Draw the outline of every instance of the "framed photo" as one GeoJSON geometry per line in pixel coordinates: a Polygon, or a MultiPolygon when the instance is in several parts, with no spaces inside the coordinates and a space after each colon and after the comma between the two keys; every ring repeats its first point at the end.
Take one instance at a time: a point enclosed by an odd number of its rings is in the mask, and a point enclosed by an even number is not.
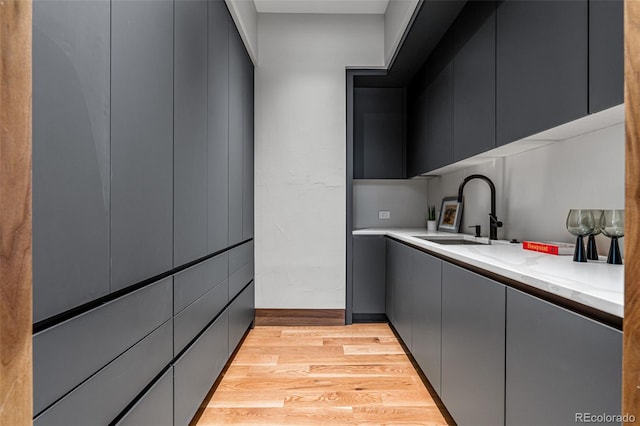
{"type": "Polygon", "coordinates": [[[447,232],[458,233],[459,231],[462,214],[463,205],[463,201],[459,202],[457,201],[457,197],[443,197],[438,224],[438,230],[447,232]]]}

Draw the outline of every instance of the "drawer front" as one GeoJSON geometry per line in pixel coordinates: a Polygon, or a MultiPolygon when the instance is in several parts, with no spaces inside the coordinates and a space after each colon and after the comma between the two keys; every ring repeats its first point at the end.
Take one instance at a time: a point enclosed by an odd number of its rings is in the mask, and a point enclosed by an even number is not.
{"type": "Polygon", "coordinates": [[[232,300],[254,277],[254,265],[252,260],[237,271],[229,277],[229,300],[232,300]]]}
{"type": "Polygon", "coordinates": [[[139,341],[172,316],[172,278],[166,278],[35,335],[33,339],[34,385],[34,414],[39,413],[139,341]]]}
{"type": "Polygon", "coordinates": [[[143,340],[139,342],[40,415],[34,421],[34,426],[46,426],[91,425],[108,424],[126,407],[171,360],[172,356],[172,321],[167,321],[143,340]]]}
{"type": "Polygon", "coordinates": [[[178,354],[211,320],[217,316],[227,303],[228,289],[228,280],[224,281],[198,299],[174,317],[174,356],[178,354]]]}
{"type": "Polygon", "coordinates": [[[254,255],[254,243],[252,240],[233,249],[229,253],[229,276],[240,269],[245,265],[253,261],[254,255]]]}
{"type": "Polygon", "coordinates": [[[174,365],[174,426],[188,425],[227,361],[228,357],[228,314],[226,310],[190,348],[186,351],[174,365]]]}
{"type": "Polygon", "coordinates": [[[246,331],[254,319],[255,313],[254,283],[251,283],[238,297],[229,307],[229,355],[233,352],[246,331]]]}
{"type": "Polygon", "coordinates": [[[175,275],[174,294],[174,314],[178,313],[224,280],[228,277],[228,271],[229,255],[225,253],[208,260],[185,270],[175,275]]]}
{"type": "Polygon", "coordinates": [[[115,426],[173,426],[173,369],[171,366],[163,375],[128,412],[115,426]]]}

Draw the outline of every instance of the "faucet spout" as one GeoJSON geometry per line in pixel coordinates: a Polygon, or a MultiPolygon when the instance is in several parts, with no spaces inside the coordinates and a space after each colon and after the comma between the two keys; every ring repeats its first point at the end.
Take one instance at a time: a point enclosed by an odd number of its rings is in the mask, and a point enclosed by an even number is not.
{"type": "Polygon", "coordinates": [[[502,227],[503,223],[497,219],[496,212],[496,191],[494,183],[486,176],[478,174],[474,174],[466,177],[459,186],[458,193],[457,201],[461,202],[463,198],[463,191],[466,184],[470,181],[475,179],[479,179],[483,180],[488,184],[490,188],[491,204],[491,210],[489,214],[490,220],[490,240],[497,240],[497,228],[502,227]]]}

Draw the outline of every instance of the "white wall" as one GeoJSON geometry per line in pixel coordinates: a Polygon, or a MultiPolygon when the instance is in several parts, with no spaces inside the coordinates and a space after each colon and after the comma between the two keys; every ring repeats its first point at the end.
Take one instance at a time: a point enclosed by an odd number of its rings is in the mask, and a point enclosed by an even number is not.
{"type": "Polygon", "coordinates": [[[353,229],[376,227],[426,227],[427,209],[427,179],[402,180],[353,180],[353,229]],[[390,212],[390,219],[379,219],[378,213],[381,210],[390,212]]]}
{"type": "MultiPolygon", "coordinates": [[[[467,175],[475,173],[485,174],[493,180],[497,189],[497,215],[504,223],[504,228],[500,229],[497,237],[508,239],[516,238],[520,240],[526,239],[574,242],[575,238],[566,231],[565,223],[569,208],[582,208],[624,209],[624,123],[613,126],[501,159],[429,180],[428,187],[429,203],[439,205],[443,196],[456,195],[460,183],[467,175]]],[[[488,235],[489,189],[485,182],[475,179],[467,184],[464,191],[465,202],[461,232],[472,233],[466,226],[481,224],[483,235],[488,235]]],[[[600,253],[607,254],[608,240],[602,236],[598,240],[600,253]]]]}
{"type": "Polygon", "coordinates": [[[385,31],[385,44],[384,48],[385,66],[389,64],[404,34],[406,28],[419,2],[418,0],[390,0],[385,13],[384,23],[385,31]]]}
{"type": "Polygon", "coordinates": [[[294,15],[260,14],[258,18],[258,35],[259,61],[255,71],[256,102],[255,107],[255,177],[256,223],[255,234],[256,256],[256,308],[345,308],[345,300],[346,152],[346,107],[345,66],[382,66],[384,59],[384,25],[382,15],[294,15]]]}

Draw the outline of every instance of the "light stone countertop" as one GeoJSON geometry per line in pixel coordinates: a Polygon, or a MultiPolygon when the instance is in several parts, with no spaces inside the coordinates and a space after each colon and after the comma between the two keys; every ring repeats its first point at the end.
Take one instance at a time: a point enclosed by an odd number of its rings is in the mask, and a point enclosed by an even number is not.
{"type": "MultiPolygon", "coordinates": [[[[385,235],[441,255],[525,284],[530,286],[622,318],[624,314],[624,265],[608,265],[605,259],[583,263],[573,262],[573,255],[556,256],[522,249],[522,243],[513,244],[506,241],[498,241],[488,245],[441,245],[414,237],[417,236],[428,236],[457,239],[462,237],[472,240],[476,238],[466,234],[457,234],[442,232],[430,232],[423,228],[370,228],[353,231],[353,235],[385,235]]],[[[477,240],[486,241],[486,237],[477,240]]]]}

